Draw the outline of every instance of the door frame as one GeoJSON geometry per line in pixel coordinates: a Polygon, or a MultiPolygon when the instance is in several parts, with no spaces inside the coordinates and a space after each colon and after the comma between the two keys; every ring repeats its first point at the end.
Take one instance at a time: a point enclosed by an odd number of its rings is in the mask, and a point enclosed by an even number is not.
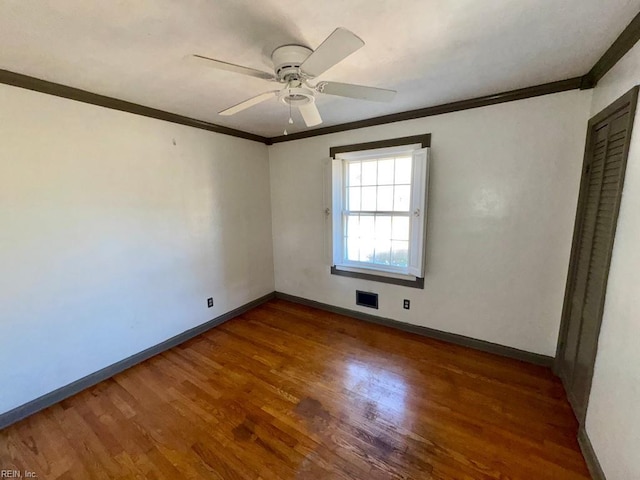
{"type": "MultiPolygon", "coordinates": [[[[555,374],[559,376],[562,381],[569,400],[573,407],[576,401],[572,396],[568,378],[562,368],[562,360],[568,332],[569,320],[578,257],[580,236],[586,204],[586,196],[589,179],[587,167],[587,163],[592,153],[593,144],[592,139],[594,127],[608,117],[629,105],[629,112],[628,137],[622,152],[621,194],[616,200],[614,210],[612,234],[614,240],[611,244],[611,249],[607,254],[605,269],[604,292],[604,297],[598,313],[596,330],[599,338],[602,322],[609,272],[613,249],[615,244],[615,237],[628,156],[637,104],[639,86],[635,86],[630,90],[589,120],[587,130],[585,149],[583,160],[578,202],[576,212],[573,235],[561,320],[553,369],[555,374]]],[[[597,352],[597,346],[589,368],[587,396],[584,412],[578,420],[580,425],[584,425],[588,406],[597,352]]]]}

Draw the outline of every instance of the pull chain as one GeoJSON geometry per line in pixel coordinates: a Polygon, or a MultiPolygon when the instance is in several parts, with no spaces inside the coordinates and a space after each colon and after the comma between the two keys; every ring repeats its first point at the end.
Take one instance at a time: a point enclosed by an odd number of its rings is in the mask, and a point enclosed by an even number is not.
{"type": "MultiPolygon", "coordinates": [[[[292,125],[294,122],[292,118],[292,110],[290,101],[291,91],[289,88],[289,115],[288,124],[292,125]]],[[[288,134],[286,127],[283,133],[284,135],[288,135],[288,134]]]]}
{"type": "Polygon", "coordinates": [[[288,122],[289,124],[293,124],[294,123],[292,117],[292,110],[291,103],[289,103],[289,118],[288,122]]]}

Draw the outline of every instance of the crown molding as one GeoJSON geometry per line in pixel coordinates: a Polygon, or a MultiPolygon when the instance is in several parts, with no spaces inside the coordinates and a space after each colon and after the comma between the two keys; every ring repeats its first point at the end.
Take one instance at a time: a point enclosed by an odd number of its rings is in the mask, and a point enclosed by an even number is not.
{"type": "Polygon", "coordinates": [[[586,89],[595,87],[602,77],[631,49],[640,39],[640,13],[633,18],[633,19],[604,54],[596,63],[588,73],[583,76],[581,89],[586,89]]]}
{"type": "Polygon", "coordinates": [[[68,86],[5,70],[0,70],[0,84],[4,84],[64,98],[116,110],[174,123],[263,143],[267,143],[267,139],[261,136],[235,129],[218,125],[153,108],[114,98],[97,94],[68,86]]]}
{"type": "Polygon", "coordinates": [[[453,112],[518,100],[575,89],[587,89],[594,88],[603,76],[640,40],[640,12],[634,18],[591,69],[583,76],[486,96],[398,113],[376,117],[368,119],[293,133],[286,136],[278,136],[267,139],[267,145],[272,144],[373,126],[453,112]]]}
{"type": "Polygon", "coordinates": [[[269,138],[270,144],[278,143],[362,128],[426,117],[476,108],[502,103],[581,88],[582,76],[569,79],[553,82],[470,99],[402,112],[336,125],[298,132],[284,136],[280,136],[269,138]]]}
{"type": "Polygon", "coordinates": [[[117,110],[201,129],[263,143],[267,145],[373,126],[443,114],[519,100],[576,89],[587,89],[594,88],[602,77],[633,47],[640,38],[640,12],[624,30],[588,73],[582,76],[475,98],[459,101],[356,121],[293,133],[285,136],[267,137],[203,121],[113,98],[17,73],[0,69],[0,83],[117,110]]]}

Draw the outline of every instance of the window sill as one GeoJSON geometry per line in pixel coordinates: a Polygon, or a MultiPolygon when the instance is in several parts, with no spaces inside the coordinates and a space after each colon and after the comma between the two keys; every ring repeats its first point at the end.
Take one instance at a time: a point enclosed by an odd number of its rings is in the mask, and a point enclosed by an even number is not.
{"type": "Polygon", "coordinates": [[[398,276],[389,276],[382,272],[371,271],[370,273],[351,271],[339,268],[335,266],[331,266],[331,274],[341,276],[385,283],[415,288],[424,289],[424,278],[409,277],[406,279],[402,278],[398,278],[398,276]]]}

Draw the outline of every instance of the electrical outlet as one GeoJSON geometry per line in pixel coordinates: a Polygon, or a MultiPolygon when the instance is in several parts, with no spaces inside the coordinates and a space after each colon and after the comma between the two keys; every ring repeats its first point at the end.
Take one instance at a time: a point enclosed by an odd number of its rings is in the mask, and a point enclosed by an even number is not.
{"type": "Polygon", "coordinates": [[[208,308],[210,308],[214,306],[214,303],[213,298],[208,298],[207,301],[208,308]]]}
{"type": "Polygon", "coordinates": [[[410,300],[408,299],[404,299],[403,306],[404,309],[410,309],[410,300]]]}

